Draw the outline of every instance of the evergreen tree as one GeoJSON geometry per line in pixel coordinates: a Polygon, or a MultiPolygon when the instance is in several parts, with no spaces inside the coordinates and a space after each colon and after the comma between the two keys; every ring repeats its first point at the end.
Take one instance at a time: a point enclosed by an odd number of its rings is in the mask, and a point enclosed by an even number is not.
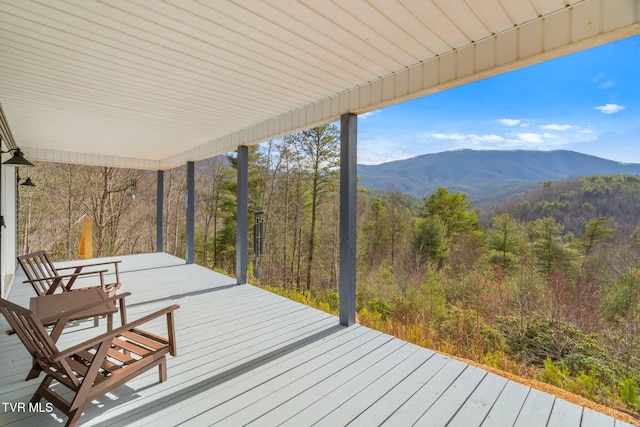
{"type": "Polygon", "coordinates": [[[312,273],[314,262],[316,231],[318,208],[323,194],[330,188],[330,184],[335,181],[335,169],[339,163],[339,130],[335,125],[329,124],[306,130],[297,135],[300,150],[307,167],[310,182],[311,202],[310,215],[311,215],[308,239],[308,252],[306,282],[306,288],[311,290],[312,273]]]}

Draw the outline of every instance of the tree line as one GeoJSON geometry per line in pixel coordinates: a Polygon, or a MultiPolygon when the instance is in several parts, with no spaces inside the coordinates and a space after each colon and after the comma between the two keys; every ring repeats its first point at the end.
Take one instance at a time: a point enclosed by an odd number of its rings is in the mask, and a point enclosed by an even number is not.
{"type": "MultiPolygon", "coordinates": [[[[640,250],[630,208],[640,191],[640,180],[634,177],[600,177],[578,179],[578,184],[545,183],[541,190],[481,213],[462,193],[451,193],[444,187],[420,202],[397,191],[375,193],[359,188],[357,204],[357,321],[412,342],[524,376],[537,378],[631,413],[639,414],[640,340],[640,250]],[[572,212],[570,218],[557,213],[572,212]]],[[[335,313],[338,307],[339,217],[339,131],[334,125],[325,125],[249,148],[249,215],[265,210],[265,254],[251,257],[250,281],[297,300],[335,313]],[[259,279],[251,276],[257,266],[262,273],[259,279]]],[[[46,249],[57,259],[75,259],[81,228],[80,218],[89,217],[94,221],[94,256],[155,252],[156,172],[57,164],[38,164],[30,176],[39,187],[19,191],[19,253],[46,249]]],[[[196,163],[196,263],[231,274],[234,270],[236,229],[236,156],[232,153],[196,163]]],[[[185,257],[185,167],[165,172],[164,252],[185,257]]]]}

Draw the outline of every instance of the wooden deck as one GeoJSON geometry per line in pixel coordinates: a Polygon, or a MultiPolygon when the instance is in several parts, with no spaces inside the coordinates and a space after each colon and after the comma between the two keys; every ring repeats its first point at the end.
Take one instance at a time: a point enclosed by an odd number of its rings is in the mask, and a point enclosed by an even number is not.
{"type": "MultiPolygon", "coordinates": [[[[233,279],[166,254],[147,254],[122,257],[122,290],[133,292],[127,300],[128,315],[131,320],[175,302],[182,307],[176,312],[178,357],[168,359],[168,382],[159,384],[155,370],[134,379],[88,407],[80,420],[80,425],[233,426],[250,424],[260,426],[420,425],[431,426],[629,426],[627,424],[403,341],[358,325],[347,328],[339,325],[336,317],[248,285],[235,285],[233,279]]],[[[61,425],[57,413],[12,411],[8,403],[28,402],[40,381],[23,381],[30,367],[30,359],[17,337],[0,334],[0,426],[61,425]]],[[[58,344],[62,348],[94,335],[104,328],[105,320],[96,330],[91,319],[70,324],[58,344]]],[[[33,292],[18,274],[9,299],[26,306],[33,292]]],[[[149,328],[161,333],[163,325],[160,320],[149,328]]],[[[9,326],[2,317],[0,327],[4,332],[9,326]]]]}

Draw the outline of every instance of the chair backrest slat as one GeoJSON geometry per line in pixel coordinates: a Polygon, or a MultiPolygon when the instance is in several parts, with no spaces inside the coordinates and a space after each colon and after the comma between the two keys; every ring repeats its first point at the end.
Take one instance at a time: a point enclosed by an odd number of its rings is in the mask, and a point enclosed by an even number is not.
{"type": "MultiPolygon", "coordinates": [[[[0,310],[31,355],[37,360],[45,365],[51,365],[48,360],[59,351],[55,344],[40,321],[34,313],[25,308],[10,302],[4,299],[0,299],[0,310]]],[[[55,364],[56,368],[62,369],[62,366],[55,364]]]]}
{"type": "Polygon", "coordinates": [[[33,253],[17,257],[18,262],[25,273],[28,279],[32,281],[31,284],[38,295],[45,295],[54,282],[53,276],[58,276],[58,272],[45,251],[41,250],[33,253]]]}

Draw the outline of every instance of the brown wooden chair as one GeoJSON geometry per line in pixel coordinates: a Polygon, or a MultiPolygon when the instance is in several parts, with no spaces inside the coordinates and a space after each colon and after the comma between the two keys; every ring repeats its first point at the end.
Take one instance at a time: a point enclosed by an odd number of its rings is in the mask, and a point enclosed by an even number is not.
{"type": "Polygon", "coordinates": [[[43,250],[17,257],[18,262],[28,278],[24,283],[30,283],[38,295],[45,295],[54,293],[60,288],[63,292],[76,290],[72,288],[77,279],[84,276],[98,275],[100,279],[100,285],[107,296],[113,296],[120,287],[119,266],[120,260],[56,268],[46,252],[43,250]],[[87,268],[106,266],[113,264],[115,274],[113,283],[106,283],[104,274],[110,270],[106,269],[87,271],[82,271],[87,268]],[[73,270],[73,273],[59,274],[62,270],[73,270]]]}
{"type": "MultiPolygon", "coordinates": [[[[52,326],[49,335],[55,344],[58,340],[68,322],[90,317],[107,316],[107,331],[111,331],[113,327],[113,314],[120,311],[121,326],[126,324],[126,312],[125,297],[130,296],[129,292],[121,293],[111,297],[107,297],[99,286],[73,292],[66,292],[49,295],[39,296],[31,298],[29,310],[37,316],[45,327],[52,326]],[[119,311],[116,306],[115,301],[119,302],[119,311]]],[[[38,377],[41,369],[34,358],[32,368],[26,378],[28,380],[38,377]]],[[[15,330],[8,330],[7,334],[14,334],[15,330]]]]}
{"type": "Polygon", "coordinates": [[[76,426],[85,406],[94,399],[107,393],[136,376],[156,366],[159,366],[159,381],[163,382],[167,379],[166,354],[177,355],[173,312],[180,306],[173,305],[65,350],[60,351],[37,316],[32,311],[0,298],[0,309],[38,365],[46,375],[30,401],[33,405],[44,398],[69,417],[66,426],[76,426]],[[143,331],[137,327],[164,314],[167,318],[167,338],[143,331]],[[72,391],[74,397],[69,401],[51,386],[53,382],[56,387],[63,386],[72,391]]]}

